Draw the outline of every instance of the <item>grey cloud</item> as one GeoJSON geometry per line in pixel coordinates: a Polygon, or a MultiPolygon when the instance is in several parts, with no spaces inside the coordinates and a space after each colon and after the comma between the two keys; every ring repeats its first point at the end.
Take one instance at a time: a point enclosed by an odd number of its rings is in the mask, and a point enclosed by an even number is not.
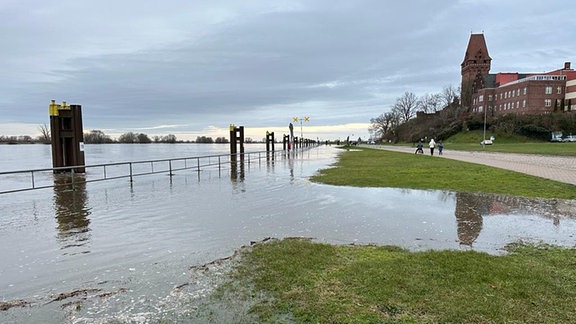
{"type": "MultiPolygon", "coordinates": [[[[325,123],[365,122],[387,110],[397,97],[406,91],[412,91],[419,95],[440,90],[447,85],[458,86],[461,62],[471,29],[486,30],[488,46],[496,67],[515,67],[514,62],[525,64],[556,59],[574,52],[574,45],[552,40],[540,38],[535,51],[529,41],[513,34],[542,35],[553,33],[563,35],[574,22],[566,21],[564,27],[545,26],[522,32],[513,21],[525,24],[525,18],[498,15],[498,11],[515,8],[527,14],[543,11],[544,6],[537,1],[508,2],[422,1],[397,2],[377,1],[336,2],[332,1],[227,1],[223,2],[187,1],[162,3],[121,1],[81,2],[64,5],[60,1],[28,2],[28,6],[9,6],[9,11],[0,7],[0,12],[10,13],[12,18],[0,22],[0,33],[5,34],[9,49],[0,54],[0,59],[11,63],[0,78],[0,109],[5,112],[11,104],[18,103],[27,108],[11,115],[14,120],[31,120],[31,111],[35,111],[33,121],[44,119],[49,98],[83,104],[86,124],[94,128],[142,128],[160,125],[189,125],[191,130],[245,119],[257,127],[284,122],[289,115],[306,113],[325,123]],[[51,21],[39,26],[34,24],[34,18],[52,18],[68,17],[70,25],[51,21]],[[36,4],[36,12],[23,13],[32,3],[36,4]]],[[[544,19],[566,18],[562,10],[536,15],[544,19]]]]}

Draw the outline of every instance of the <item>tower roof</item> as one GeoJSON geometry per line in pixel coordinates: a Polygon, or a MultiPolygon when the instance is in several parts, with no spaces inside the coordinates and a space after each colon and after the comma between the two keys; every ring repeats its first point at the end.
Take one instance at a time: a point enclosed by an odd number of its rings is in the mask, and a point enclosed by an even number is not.
{"type": "Polygon", "coordinates": [[[473,61],[477,61],[473,63],[487,63],[492,60],[489,55],[484,36],[484,34],[471,34],[463,62],[462,61],[462,66],[464,66],[466,62],[473,61]]]}

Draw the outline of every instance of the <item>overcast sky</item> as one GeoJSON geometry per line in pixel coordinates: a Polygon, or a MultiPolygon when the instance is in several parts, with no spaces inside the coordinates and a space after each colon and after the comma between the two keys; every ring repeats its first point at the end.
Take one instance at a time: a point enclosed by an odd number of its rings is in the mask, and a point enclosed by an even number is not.
{"type": "Polygon", "coordinates": [[[49,124],[48,105],[51,99],[82,105],[84,130],[98,129],[114,136],[129,131],[152,135],[175,134],[178,139],[194,139],[198,136],[228,136],[228,124],[244,125],[250,138],[261,139],[267,130],[285,134],[293,117],[311,117],[303,125],[305,137],[327,139],[350,135],[368,137],[369,119],[388,111],[398,97],[407,91],[420,95],[439,92],[446,86],[459,87],[460,67],[470,34],[484,32],[492,62],[492,72],[540,72],[561,68],[566,60],[576,65],[576,3],[572,0],[543,1],[539,0],[441,0],[374,1],[300,0],[205,0],[156,1],[134,0],[0,0],[0,40],[0,135],[38,135],[38,125],[49,124]]]}

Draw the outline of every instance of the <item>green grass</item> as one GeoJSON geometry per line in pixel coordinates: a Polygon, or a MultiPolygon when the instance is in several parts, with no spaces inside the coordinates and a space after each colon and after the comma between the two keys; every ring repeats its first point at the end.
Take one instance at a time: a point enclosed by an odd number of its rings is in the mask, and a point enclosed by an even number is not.
{"type": "Polygon", "coordinates": [[[483,131],[470,131],[468,132],[462,132],[455,135],[444,141],[445,149],[450,150],[484,151],[509,153],[534,154],[564,156],[576,156],[576,143],[559,143],[538,141],[530,140],[524,137],[502,135],[487,133],[485,138],[489,139],[493,134],[495,137],[494,145],[487,145],[483,146],[479,143],[483,140],[483,131]]]}
{"type": "Polygon", "coordinates": [[[475,151],[482,151],[508,153],[531,154],[562,156],[576,156],[576,143],[558,143],[540,142],[502,143],[495,141],[493,145],[489,145],[483,146],[479,144],[455,143],[445,143],[445,149],[475,151]]]}
{"type": "Polygon", "coordinates": [[[288,317],[299,323],[500,323],[508,322],[527,323],[572,323],[576,315],[576,269],[576,250],[544,246],[517,245],[505,257],[470,251],[430,251],[413,253],[396,247],[356,246],[337,246],[315,243],[304,240],[283,240],[257,245],[244,254],[235,274],[236,280],[250,283],[255,291],[266,293],[270,297],[259,301],[251,310],[263,322],[279,322],[288,317]]]}
{"type": "MultiPolygon", "coordinates": [[[[478,145],[483,140],[484,135],[482,130],[472,130],[474,131],[461,132],[456,134],[445,140],[445,142],[454,143],[464,143],[478,145]]],[[[489,139],[492,135],[496,138],[497,143],[519,143],[534,142],[534,141],[522,136],[515,135],[495,134],[497,133],[486,132],[486,139],[489,139]]]]}
{"type": "MultiPolygon", "coordinates": [[[[252,316],[265,323],[293,322],[301,323],[573,323],[576,314],[576,250],[542,245],[515,244],[508,247],[509,254],[498,256],[472,251],[435,251],[411,252],[397,247],[361,246],[343,246],[314,243],[308,240],[287,239],[257,244],[244,251],[232,275],[232,284],[223,285],[219,294],[235,300],[245,300],[252,316]]],[[[311,180],[336,185],[430,189],[497,193],[509,195],[576,199],[576,186],[570,185],[491,167],[446,159],[380,150],[361,148],[343,152],[334,167],[321,171],[311,180]]]]}
{"type": "Polygon", "coordinates": [[[441,159],[425,155],[418,155],[372,149],[361,148],[342,153],[334,167],[322,170],[310,180],[327,184],[366,187],[390,187],[420,189],[430,189],[503,194],[516,196],[572,199],[576,199],[576,186],[520,173],[482,165],[446,159],[441,159]]]}

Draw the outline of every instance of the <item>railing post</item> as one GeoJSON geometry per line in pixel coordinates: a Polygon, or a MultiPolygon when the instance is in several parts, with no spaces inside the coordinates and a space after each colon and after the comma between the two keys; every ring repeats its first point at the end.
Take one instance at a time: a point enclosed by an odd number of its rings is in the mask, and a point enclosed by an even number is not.
{"type": "MultiPolygon", "coordinates": [[[[71,182],[69,183],[75,191],[76,182],[81,180],[80,184],[95,181],[125,178],[127,176],[121,171],[128,163],[129,167],[129,180],[132,184],[135,176],[145,175],[150,173],[135,171],[133,164],[146,164],[150,163],[153,174],[157,168],[153,167],[155,163],[160,163],[159,172],[163,173],[169,171],[170,176],[174,176],[174,171],[181,170],[178,165],[174,167],[172,164],[172,160],[179,161],[184,159],[184,169],[193,168],[193,159],[196,159],[196,166],[199,175],[202,170],[209,170],[213,168],[212,161],[217,158],[219,177],[222,177],[222,169],[227,167],[223,167],[223,163],[230,163],[232,170],[238,166],[237,156],[240,156],[240,171],[243,175],[245,165],[251,166],[253,158],[257,158],[259,165],[262,165],[262,159],[269,159],[269,154],[261,150],[256,152],[244,152],[233,154],[228,154],[201,156],[192,156],[188,158],[167,159],[116,163],[102,164],[94,165],[89,167],[103,167],[103,178],[98,178],[97,174],[90,180],[86,177],[81,177],[78,181],[76,178],[76,173],[86,173],[78,171],[80,166],[74,166],[60,167],[48,169],[23,170],[14,172],[24,175],[30,173],[30,180],[22,179],[23,182],[31,181],[31,186],[23,189],[11,190],[0,190],[0,195],[5,193],[50,187],[44,185],[42,181],[37,187],[36,184],[36,173],[41,172],[51,171],[56,174],[68,170],[71,182]],[[110,178],[108,178],[108,168],[112,166],[120,168],[119,175],[114,172],[110,178]],[[167,160],[169,163],[169,170],[164,170],[162,166],[167,160]],[[226,158],[228,156],[226,161],[222,163],[222,158],[226,158]],[[246,164],[245,158],[249,158],[246,164]],[[207,169],[202,169],[204,165],[207,169]]],[[[279,156],[285,155],[284,151],[278,151],[279,156]]],[[[276,151],[272,151],[271,156],[276,157],[276,151]]],[[[3,175],[13,172],[0,172],[3,175]]]]}

